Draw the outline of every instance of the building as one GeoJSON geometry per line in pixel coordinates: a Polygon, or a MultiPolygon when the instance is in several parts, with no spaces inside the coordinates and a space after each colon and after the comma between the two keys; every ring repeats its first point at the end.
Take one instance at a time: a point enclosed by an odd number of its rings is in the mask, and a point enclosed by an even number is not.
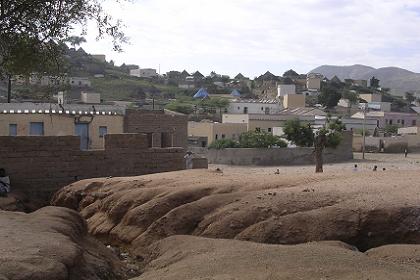
{"type": "Polygon", "coordinates": [[[104,135],[109,134],[134,133],[147,134],[151,147],[187,147],[187,119],[185,115],[164,111],[152,111],[128,109],[124,106],[108,105],[62,104],[34,103],[1,103],[0,108],[0,136],[80,136],[80,146],[81,150],[90,150],[103,149],[104,141],[104,135]]]}
{"type": "Polygon", "coordinates": [[[228,123],[206,122],[188,122],[188,134],[189,138],[193,138],[200,137],[207,139],[207,145],[211,144],[215,141],[225,139],[239,140],[239,136],[243,133],[247,131],[247,124],[243,123],[228,123]]]}
{"type": "Polygon", "coordinates": [[[401,135],[420,135],[420,127],[414,126],[413,127],[409,127],[399,128],[398,130],[398,134],[401,135]]]}
{"type": "Polygon", "coordinates": [[[283,97],[287,95],[296,94],[296,85],[292,84],[279,84],[277,88],[277,97],[283,97]]]}
{"type": "Polygon", "coordinates": [[[86,87],[91,87],[91,83],[89,79],[90,78],[82,77],[69,77],[68,82],[71,87],[77,87],[81,88],[86,87]]]}
{"type": "Polygon", "coordinates": [[[147,68],[139,68],[137,69],[131,69],[130,72],[130,76],[133,76],[143,78],[151,78],[159,76],[156,70],[157,69],[147,68]]]}
{"type": "Polygon", "coordinates": [[[303,94],[288,94],[283,97],[283,106],[285,109],[289,109],[300,108],[305,107],[305,95],[303,94]]]}
{"type": "Polygon", "coordinates": [[[81,149],[85,150],[90,149],[102,149],[104,144],[103,138],[105,134],[118,134],[123,133],[124,108],[107,105],[97,105],[93,106],[89,105],[67,104],[63,105],[43,103],[39,104],[33,103],[2,103],[0,106],[0,136],[81,136],[81,149]]]}
{"type": "Polygon", "coordinates": [[[106,55],[100,54],[92,54],[91,56],[98,61],[105,63],[106,61],[106,55]]]}
{"type": "Polygon", "coordinates": [[[321,82],[323,79],[324,78],[322,74],[316,73],[310,73],[307,75],[306,84],[306,88],[309,90],[316,91],[320,91],[321,87],[321,82]]]}
{"type": "Polygon", "coordinates": [[[229,114],[276,114],[280,112],[283,108],[281,104],[276,100],[255,100],[247,99],[249,100],[233,99],[229,104],[225,112],[229,114]]]}
{"type": "Polygon", "coordinates": [[[380,94],[376,94],[368,93],[366,94],[361,94],[359,95],[360,99],[362,99],[369,103],[374,102],[382,102],[382,95],[380,94]]]}
{"type": "MultiPolygon", "coordinates": [[[[377,126],[380,128],[384,128],[388,125],[394,125],[400,127],[405,127],[416,126],[420,117],[417,114],[413,113],[390,112],[378,111],[371,111],[366,113],[366,119],[373,119],[377,121],[377,126]]],[[[358,112],[352,116],[352,118],[363,119],[364,115],[363,112],[358,112]]]]}
{"type": "Polygon", "coordinates": [[[81,97],[80,99],[82,103],[89,104],[100,104],[101,102],[101,97],[100,93],[95,93],[81,92],[81,97]]]}
{"type": "Polygon", "coordinates": [[[223,114],[223,123],[232,123],[247,124],[247,131],[258,131],[273,132],[273,129],[277,127],[283,127],[287,121],[295,119],[301,120],[302,122],[314,124],[317,117],[321,116],[326,116],[326,113],[318,109],[312,108],[296,108],[292,109],[285,109],[281,111],[276,115],[254,114],[223,114]]]}

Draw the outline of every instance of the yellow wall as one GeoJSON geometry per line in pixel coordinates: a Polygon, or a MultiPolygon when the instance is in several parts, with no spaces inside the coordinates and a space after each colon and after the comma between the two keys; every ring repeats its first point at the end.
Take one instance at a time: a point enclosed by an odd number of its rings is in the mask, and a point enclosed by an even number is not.
{"type": "Polygon", "coordinates": [[[284,96],[283,103],[283,107],[288,109],[293,108],[301,108],[305,107],[305,95],[301,94],[290,94],[292,95],[288,95],[284,96]]]}
{"type": "Polygon", "coordinates": [[[247,124],[237,123],[224,123],[188,122],[188,136],[203,137],[207,137],[209,145],[216,140],[216,134],[218,140],[225,139],[231,139],[238,140],[240,135],[241,134],[247,131],[247,124]],[[222,137],[224,134],[224,138],[222,137]]]}
{"type": "MultiPolygon", "coordinates": [[[[0,114],[0,136],[9,136],[9,124],[17,124],[17,136],[29,136],[29,132],[30,122],[44,122],[44,136],[62,136],[75,135],[75,117],[70,115],[46,114],[0,114]]],[[[80,118],[80,122],[90,121],[89,126],[90,149],[103,149],[104,139],[99,136],[99,126],[107,126],[107,134],[119,134],[123,133],[123,116],[106,116],[100,115],[93,117],[92,121],[90,116],[84,116],[80,118]]]]}

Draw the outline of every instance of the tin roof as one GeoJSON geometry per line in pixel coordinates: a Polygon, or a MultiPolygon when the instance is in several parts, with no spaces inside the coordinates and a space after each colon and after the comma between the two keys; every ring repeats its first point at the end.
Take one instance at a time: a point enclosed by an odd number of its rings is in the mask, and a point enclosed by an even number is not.
{"type": "Polygon", "coordinates": [[[35,103],[28,102],[24,103],[0,103],[0,114],[55,114],[78,115],[125,115],[125,111],[126,107],[122,106],[110,105],[105,105],[73,104],[66,104],[62,105],[49,103],[35,103]]]}

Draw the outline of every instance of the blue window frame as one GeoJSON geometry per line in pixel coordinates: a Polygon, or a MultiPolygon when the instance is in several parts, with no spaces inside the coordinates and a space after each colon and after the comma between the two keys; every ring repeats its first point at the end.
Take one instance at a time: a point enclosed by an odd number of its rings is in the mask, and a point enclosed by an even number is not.
{"type": "Polygon", "coordinates": [[[43,136],[44,134],[44,123],[42,122],[31,122],[30,125],[30,136],[43,136]]]}
{"type": "Polygon", "coordinates": [[[9,124],[9,136],[17,136],[17,124],[9,124]]]}

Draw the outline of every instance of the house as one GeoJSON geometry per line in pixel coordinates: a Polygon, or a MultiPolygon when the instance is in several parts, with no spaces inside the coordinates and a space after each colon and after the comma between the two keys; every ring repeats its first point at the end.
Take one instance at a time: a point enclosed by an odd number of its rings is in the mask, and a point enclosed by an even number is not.
{"type": "Polygon", "coordinates": [[[322,74],[316,73],[310,73],[307,75],[306,82],[306,88],[309,90],[316,91],[320,91],[321,87],[321,82],[323,79],[324,78],[322,74]]]}
{"type": "Polygon", "coordinates": [[[300,108],[305,107],[305,95],[303,94],[288,94],[283,97],[283,106],[284,108],[289,109],[300,108]]]}
{"type": "Polygon", "coordinates": [[[239,99],[235,99],[230,101],[229,105],[224,113],[233,114],[276,114],[280,112],[283,108],[280,102],[276,100],[259,100],[247,99],[243,100],[239,99]]]}
{"type": "Polygon", "coordinates": [[[124,106],[108,105],[66,104],[32,103],[0,103],[0,136],[80,136],[80,146],[81,150],[103,149],[105,134],[138,133],[147,134],[154,147],[169,146],[187,147],[187,116],[167,111],[152,111],[128,109],[124,106]]]}
{"type": "Polygon", "coordinates": [[[382,96],[381,94],[373,93],[364,93],[359,95],[359,98],[364,100],[369,103],[374,102],[382,102],[382,96]]]}
{"type": "Polygon", "coordinates": [[[106,61],[106,55],[100,54],[92,54],[91,56],[98,61],[101,62],[105,63],[106,61]]]}
{"type": "Polygon", "coordinates": [[[68,84],[72,87],[84,88],[85,87],[91,87],[91,81],[86,77],[69,77],[68,80],[68,84]]]}
{"type": "Polygon", "coordinates": [[[283,127],[287,121],[295,119],[299,119],[303,122],[308,123],[315,124],[315,119],[319,116],[326,116],[326,113],[318,109],[314,108],[294,108],[292,109],[285,109],[281,110],[278,114],[273,115],[257,114],[224,114],[222,118],[224,123],[238,123],[247,124],[247,131],[258,131],[273,132],[273,128],[278,127],[283,127]]]}
{"type": "MultiPolygon", "coordinates": [[[[390,112],[380,111],[370,111],[366,113],[366,119],[376,119],[378,128],[384,128],[388,125],[394,125],[400,127],[405,127],[416,126],[420,117],[414,113],[390,112]]],[[[358,112],[352,116],[352,118],[363,119],[365,114],[362,112],[358,112]]]]}
{"type": "MultiPolygon", "coordinates": [[[[188,124],[188,135],[189,139],[195,139],[198,137],[202,139],[206,138],[206,145],[210,145],[215,141],[225,139],[239,140],[239,136],[243,133],[247,131],[247,124],[243,123],[228,123],[206,122],[205,121],[199,122],[193,122],[189,121],[188,124]]],[[[202,145],[205,140],[201,140],[202,145]]]]}
{"type": "Polygon", "coordinates": [[[296,85],[292,84],[279,84],[277,88],[277,97],[283,97],[290,94],[296,94],[296,85]]]}
{"type": "Polygon", "coordinates": [[[151,78],[159,76],[156,70],[157,69],[147,68],[139,68],[137,69],[131,69],[130,72],[130,76],[133,76],[143,78],[151,78]]]}
{"type": "Polygon", "coordinates": [[[95,93],[81,92],[81,96],[80,99],[82,103],[87,104],[100,104],[101,102],[101,94],[99,93],[95,93]]]}

